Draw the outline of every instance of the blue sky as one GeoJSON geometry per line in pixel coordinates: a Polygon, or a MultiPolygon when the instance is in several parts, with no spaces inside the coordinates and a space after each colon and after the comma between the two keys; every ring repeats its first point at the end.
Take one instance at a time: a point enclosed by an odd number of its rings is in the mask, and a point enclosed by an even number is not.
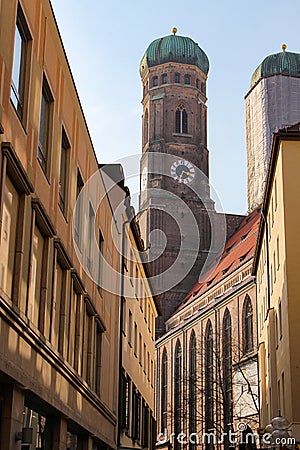
{"type": "MultiPolygon", "coordinates": [[[[247,209],[246,192],[246,161],[244,97],[248,90],[252,73],[266,55],[279,52],[283,43],[288,45],[287,51],[300,52],[299,32],[300,0],[288,0],[284,3],[278,0],[253,0],[248,3],[234,0],[222,1],[181,0],[144,2],[135,0],[117,1],[90,0],[85,2],[70,0],[51,0],[95,148],[100,162],[110,162],[141,152],[141,84],[138,70],[140,61],[149,43],[156,38],[169,34],[174,26],[178,28],[178,34],[188,36],[195,40],[206,53],[210,62],[210,68],[207,86],[208,104],[208,145],[210,152],[210,179],[226,212],[245,213],[247,209]]],[[[136,180],[129,185],[133,190],[138,184],[136,180]]]]}

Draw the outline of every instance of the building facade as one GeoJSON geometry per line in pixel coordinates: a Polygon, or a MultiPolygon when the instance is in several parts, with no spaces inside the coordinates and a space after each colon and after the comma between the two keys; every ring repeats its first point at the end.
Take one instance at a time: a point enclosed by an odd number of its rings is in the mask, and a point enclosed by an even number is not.
{"type": "Polygon", "coordinates": [[[261,223],[254,264],[254,274],[256,276],[257,294],[259,358],[259,375],[261,424],[264,428],[275,417],[280,415],[286,418],[288,422],[287,428],[295,439],[300,442],[300,415],[299,402],[300,398],[299,381],[299,365],[300,355],[298,342],[299,336],[299,288],[298,263],[300,252],[299,241],[296,236],[299,211],[295,206],[298,202],[299,184],[298,170],[300,163],[300,130],[298,125],[281,130],[274,135],[273,143],[262,212],[263,219],[261,223]]]}
{"type": "Polygon", "coordinates": [[[144,250],[139,227],[134,217],[134,211],[129,209],[125,222],[128,245],[124,253],[123,267],[126,277],[124,281],[125,285],[124,296],[122,300],[122,344],[121,353],[122,363],[121,386],[121,404],[119,421],[120,435],[120,448],[154,449],[156,441],[155,402],[154,388],[155,384],[155,355],[153,351],[155,336],[155,321],[160,311],[148,280],[150,275],[148,263],[144,262],[140,255],[144,250]]]}
{"type": "Polygon", "coordinates": [[[254,72],[251,81],[251,87],[245,98],[246,118],[247,175],[248,181],[248,208],[250,212],[262,203],[265,187],[271,149],[273,133],[284,127],[297,123],[300,119],[300,54],[286,51],[286,45],[282,45],[282,52],[267,56],[254,72]]]}
{"type": "MultiPolygon", "coordinates": [[[[0,4],[0,230],[0,445],[2,450],[23,448],[36,449],[105,449],[118,447],[118,421],[120,414],[119,375],[122,370],[121,350],[123,345],[121,314],[120,274],[124,268],[119,249],[127,239],[128,250],[135,238],[123,233],[123,223],[115,220],[115,203],[126,203],[128,195],[124,185],[108,193],[93,147],[75,86],[49,0],[28,1],[3,0],[0,4]],[[95,172],[99,175],[96,193],[82,201],[86,183],[95,172]],[[111,290],[102,288],[109,279],[111,290]]],[[[142,393],[153,416],[153,391],[148,368],[144,380],[136,376],[138,388],[142,393]]],[[[154,361],[154,343],[147,321],[144,326],[147,360],[154,361]]],[[[147,271],[142,269],[139,276],[148,295],[146,304],[151,306],[151,321],[155,319],[156,310],[147,282],[142,280],[147,271]]],[[[124,367],[129,373],[128,361],[124,359],[124,367]]]]}
{"type": "Polygon", "coordinates": [[[187,446],[192,449],[199,445],[203,448],[226,448],[237,445],[229,440],[229,430],[240,430],[239,423],[243,423],[250,434],[254,433],[259,425],[258,412],[258,383],[256,321],[256,297],[254,280],[251,271],[261,211],[257,209],[242,222],[240,226],[227,242],[219,264],[207,272],[193,288],[176,311],[167,322],[167,332],[156,341],[157,363],[157,426],[159,434],[158,442],[163,446],[179,449],[187,446]]]}

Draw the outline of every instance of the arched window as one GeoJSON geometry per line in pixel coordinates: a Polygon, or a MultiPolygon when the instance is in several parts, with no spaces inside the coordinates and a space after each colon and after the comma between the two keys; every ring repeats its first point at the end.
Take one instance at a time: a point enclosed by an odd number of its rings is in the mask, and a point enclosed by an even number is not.
{"type": "Polygon", "coordinates": [[[156,76],[155,75],[152,79],[152,86],[154,87],[158,86],[158,77],[156,76]]]}
{"type": "MultiPolygon", "coordinates": [[[[212,324],[209,319],[206,326],[205,339],[205,433],[211,433],[214,427],[214,401],[213,396],[214,392],[213,387],[213,378],[214,374],[213,365],[213,333],[212,324]]],[[[213,449],[213,443],[208,440],[206,443],[206,449],[213,449]]]]}
{"type": "Polygon", "coordinates": [[[175,435],[174,446],[175,450],[180,450],[180,444],[176,438],[182,430],[181,429],[182,401],[181,389],[182,381],[182,352],[181,345],[179,340],[177,340],[174,357],[174,431],[175,435]]]}
{"type": "Polygon", "coordinates": [[[184,82],[186,85],[190,85],[191,81],[191,79],[190,75],[187,75],[187,73],[184,77],[184,82]]]}
{"type": "MultiPolygon", "coordinates": [[[[189,345],[189,435],[196,432],[196,400],[196,338],[194,330],[191,333],[189,345]]],[[[190,443],[190,449],[195,449],[195,444],[190,443]]]]}
{"type": "Polygon", "coordinates": [[[177,72],[174,77],[174,83],[180,83],[180,76],[177,72]]]}
{"type": "Polygon", "coordinates": [[[188,132],[188,122],[187,113],[184,106],[182,104],[177,107],[175,115],[175,129],[176,133],[185,134],[189,133],[188,132]]]}
{"type": "Polygon", "coordinates": [[[162,77],[162,84],[167,84],[167,74],[163,74],[162,77]]]}
{"type": "Polygon", "coordinates": [[[146,109],[144,117],[143,138],[143,145],[145,145],[148,141],[148,124],[149,120],[148,115],[148,109],[146,109]]]}
{"type": "Polygon", "coordinates": [[[244,301],[243,310],[243,346],[244,354],[246,354],[252,351],[253,351],[253,312],[252,303],[250,298],[247,294],[246,297],[244,301]]]}
{"type": "Polygon", "coordinates": [[[232,333],[231,316],[229,310],[226,308],[223,319],[222,336],[222,355],[223,377],[223,382],[222,380],[223,388],[222,390],[223,394],[223,410],[224,430],[226,434],[224,444],[224,448],[229,448],[230,443],[228,439],[228,433],[232,426],[233,415],[232,404],[232,333]]]}
{"type": "Polygon", "coordinates": [[[168,368],[167,353],[166,348],[164,348],[162,356],[161,371],[161,432],[164,432],[167,428],[167,393],[168,385],[167,387],[168,368]]]}

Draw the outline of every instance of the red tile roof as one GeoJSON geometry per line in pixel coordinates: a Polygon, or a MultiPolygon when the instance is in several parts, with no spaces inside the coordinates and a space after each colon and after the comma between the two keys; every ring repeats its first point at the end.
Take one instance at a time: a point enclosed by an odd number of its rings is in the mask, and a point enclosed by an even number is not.
{"type": "Polygon", "coordinates": [[[261,207],[258,207],[242,221],[235,233],[230,237],[226,243],[220,259],[217,265],[208,270],[202,275],[200,280],[194,286],[185,298],[177,310],[178,311],[211,288],[246,262],[253,258],[255,250],[259,227],[261,207]]]}

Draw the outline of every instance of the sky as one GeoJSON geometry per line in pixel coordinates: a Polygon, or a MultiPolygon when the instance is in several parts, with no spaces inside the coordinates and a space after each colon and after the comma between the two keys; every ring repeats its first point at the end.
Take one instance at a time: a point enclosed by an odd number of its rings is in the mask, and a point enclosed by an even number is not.
{"type": "MultiPolygon", "coordinates": [[[[210,181],[220,200],[224,211],[243,214],[247,212],[247,195],[244,97],[249,90],[251,75],[266,56],[280,51],[283,43],[288,45],[287,51],[300,52],[299,32],[300,0],[253,0],[249,2],[238,0],[184,0],[171,0],[146,2],[135,0],[85,0],[51,0],[69,62],[99,162],[113,162],[141,152],[141,142],[142,90],[139,72],[139,63],[150,42],[157,38],[170,34],[173,27],[178,29],[178,35],[189,36],[207,53],[210,63],[207,85],[208,107],[208,146],[210,153],[210,181]]],[[[132,191],[138,190],[138,178],[127,182],[132,191]]]]}

